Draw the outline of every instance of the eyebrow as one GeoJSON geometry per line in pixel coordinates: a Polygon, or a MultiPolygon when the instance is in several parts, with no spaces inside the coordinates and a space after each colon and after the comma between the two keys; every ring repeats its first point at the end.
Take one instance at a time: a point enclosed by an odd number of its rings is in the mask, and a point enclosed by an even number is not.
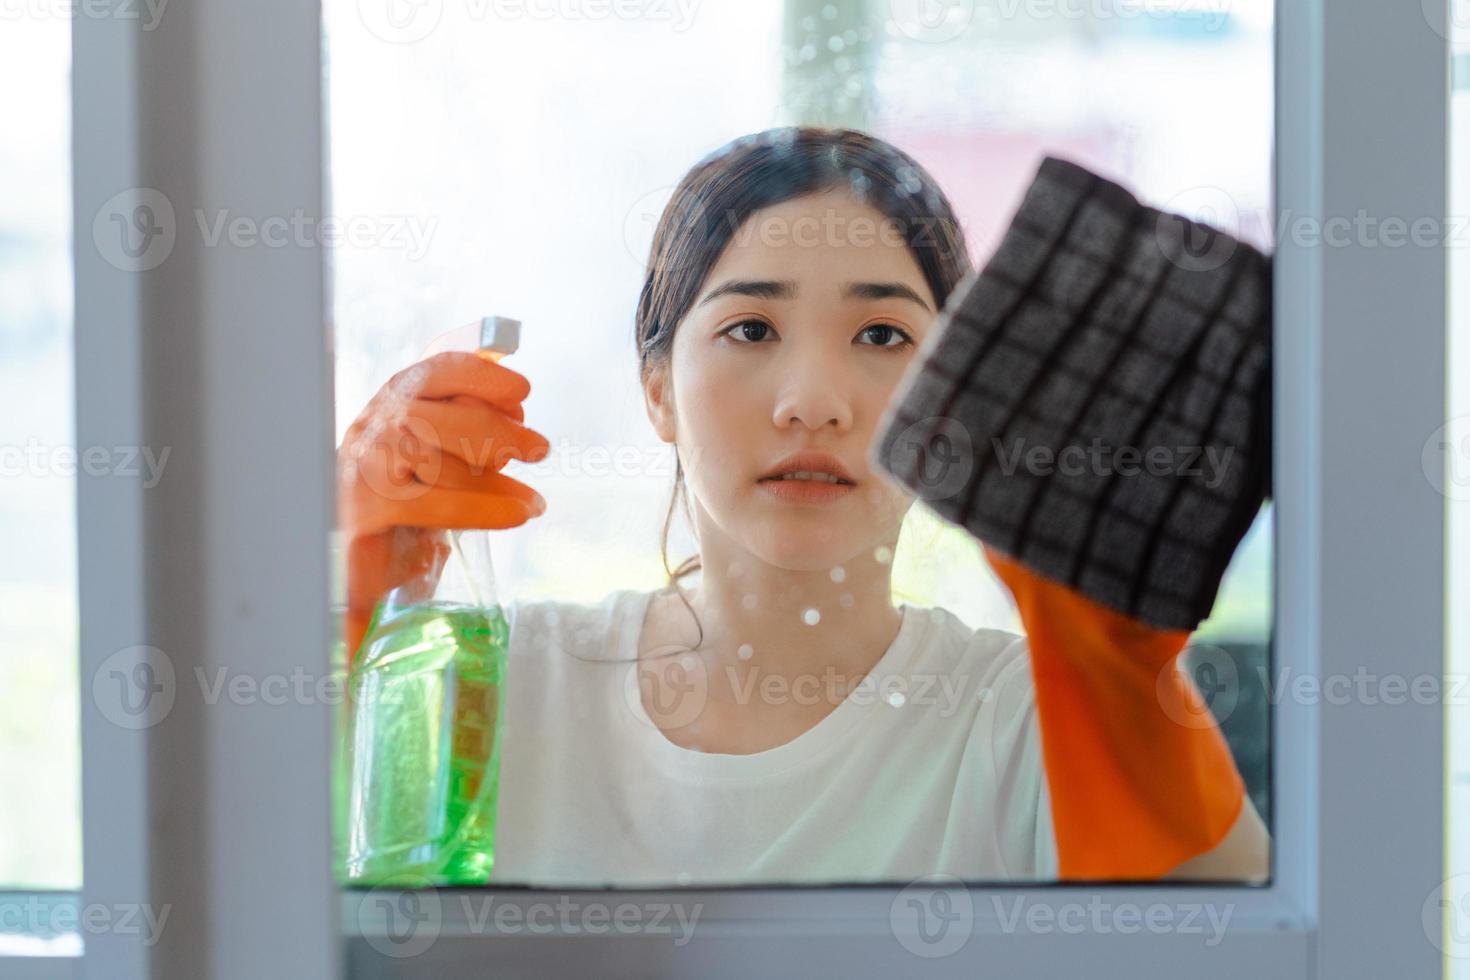
{"type": "MultiPolygon", "coordinates": [[[[798,290],[796,282],[789,280],[737,280],[728,280],[709,292],[695,305],[702,306],[726,295],[740,295],[758,298],[789,300],[795,298],[798,290]]],[[[933,313],[931,306],[910,287],[900,282],[849,282],[844,284],[842,295],[844,299],[878,300],[892,298],[908,300],[933,313]]]]}

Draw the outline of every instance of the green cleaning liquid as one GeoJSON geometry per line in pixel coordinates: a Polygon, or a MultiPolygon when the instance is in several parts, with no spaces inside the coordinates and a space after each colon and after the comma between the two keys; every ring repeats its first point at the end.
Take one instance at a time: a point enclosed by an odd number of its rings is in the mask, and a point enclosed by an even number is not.
{"type": "Polygon", "coordinates": [[[400,883],[474,885],[486,883],[493,867],[500,751],[509,628],[500,606],[485,608],[442,602],[429,602],[378,613],[347,679],[339,811],[345,833],[341,867],[347,883],[369,885],[400,883]]]}

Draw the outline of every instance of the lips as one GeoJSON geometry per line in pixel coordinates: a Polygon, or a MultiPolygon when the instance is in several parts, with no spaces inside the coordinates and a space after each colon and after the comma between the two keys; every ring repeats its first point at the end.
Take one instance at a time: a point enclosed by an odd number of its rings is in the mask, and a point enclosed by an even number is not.
{"type": "Polygon", "coordinates": [[[826,452],[806,451],[787,457],[779,462],[758,479],[760,483],[773,482],[794,483],[800,485],[852,486],[857,482],[852,474],[836,456],[826,452]]]}

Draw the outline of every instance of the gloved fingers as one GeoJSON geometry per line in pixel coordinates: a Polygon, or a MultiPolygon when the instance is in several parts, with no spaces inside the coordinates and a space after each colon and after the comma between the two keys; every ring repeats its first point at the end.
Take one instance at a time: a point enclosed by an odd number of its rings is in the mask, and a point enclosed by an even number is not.
{"type": "Polygon", "coordinates": [[[457,529],[505,529],[522,525],[542,512],[534,501],[502,493],[483,493],[441,488],[429,488],[407,508],[400,523],[415,527],[457,529]]]}
{"type": "Polygon", "coordinates": [[[438,463],[418,466],[415,470],[415,478],[428,485],[454,490],[510,496],[529,504],[544,509],[544,500],[538,492],[526,484],[501,473],[470,465],[458,457],[441,451],[435,448],[438,463]]]}
{"type": "MultiPolygon", "coordinates": [[[[470,400],[440,401],[417,399],[407,409],[407,414],[396,424],[399,430],[436,446],[447,454],[456,456],[476,471],[499,470],[512,458],[535,463],[549,454],[549,442],[544,436],[485,404],[470,400]]],[[[412,445],[402,443],[405,450],[412,451],[412,445]]]]}
{"type": "Polygon", "coordinates": [[[369,485],[374,488],[386,482],[388,489],[385,495],[393,499],[413,499],[423,494],[422,487],[440,487],[484,493],[501,493],[544,507],[544,500],[529,486],[499,473],[481,459],[492,454],[467,453],[469,461],[438,446],[424,419],[417,419],[398,427],[395,438],[384,435],[377,441],[379,470],[366,473],[369,485]]]}
{"type": "Polygon", "coordinates": [[[441,352],[399,371],[384,387],[392,396],[408,399],[445,399],[457,396],[474,398],[511,416],[530,392],[530,383],[523,375],[493,360],[470,352],[441,352]]]}

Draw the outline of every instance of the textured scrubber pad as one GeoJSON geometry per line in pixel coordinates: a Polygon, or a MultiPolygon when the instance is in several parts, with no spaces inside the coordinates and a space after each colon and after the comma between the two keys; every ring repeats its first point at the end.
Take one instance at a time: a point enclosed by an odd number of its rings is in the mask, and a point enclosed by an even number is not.
{"type": "Polygon", "coordinates": [[[1192,629],[1209,614],[1226,566],[1269,491],[1271,396],[1271,264],[1259,250],[1207,225],[1141,204],[1128,190],[1069,161],[1046,157],[990,262],[958,287],[901,382],[880,425],[869,459],[948,520],[1037,572],[1141,621],[1166,629],[1192,629]]]}

